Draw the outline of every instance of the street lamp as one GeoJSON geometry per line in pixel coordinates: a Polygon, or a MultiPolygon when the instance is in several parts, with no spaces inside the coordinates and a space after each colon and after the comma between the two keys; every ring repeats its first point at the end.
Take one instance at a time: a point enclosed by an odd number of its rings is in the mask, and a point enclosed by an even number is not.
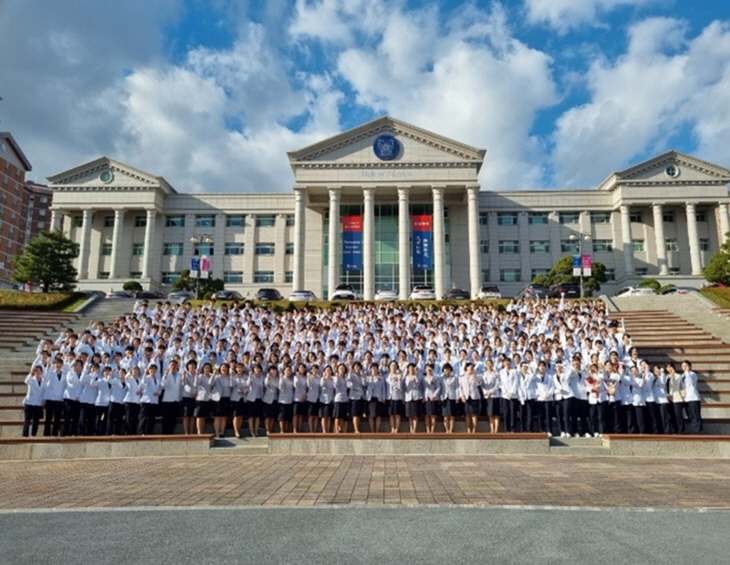
{"type": "Polygon", "coordinates": [[[580,260],[579,268],[580,299],[584,298],[584,285],[583,252],[583,243],[591,240],[593,236],[588,232],[581,232],[577,234],[572,234],[568,237],[571,241],[575,241],[578,245],[578,252],[580,260]]]}
{"type": "MultiPolygon", "coordinates": [[[[214,242],[214,239],[212,235],[207,233],[201,234],[195,234],[190,237],[190,241],[194,246],[200,243],[207,243],[209,244],[214,242]]],[[[200,298],[199,293],[199,289],[200,285],[199,282],[201,277],[202,271],[202,264],[199,264],[199,267],[197,271],[196,280],[195,295],[197,300],[201,299],[200,298]]]]}

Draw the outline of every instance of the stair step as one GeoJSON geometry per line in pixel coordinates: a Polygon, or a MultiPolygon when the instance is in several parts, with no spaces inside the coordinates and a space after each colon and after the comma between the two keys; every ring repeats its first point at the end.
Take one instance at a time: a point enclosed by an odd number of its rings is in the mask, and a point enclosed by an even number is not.
{"type": "Polygon", "coordinates": [[[550,446],[550,452],[552,455],[586,457],[607,457],[611,455],[610,448],[602,446],[586,446],[582,447],[568,446],[550,446]]]}

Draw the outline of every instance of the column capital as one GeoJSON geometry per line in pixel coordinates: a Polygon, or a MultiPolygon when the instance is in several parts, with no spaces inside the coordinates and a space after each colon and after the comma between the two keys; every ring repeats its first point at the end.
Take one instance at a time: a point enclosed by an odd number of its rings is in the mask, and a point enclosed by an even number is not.
{"type": "Polygon", "coordinates": [[[433,186],[432,187],[432,195],[434,199],[438,199],[443,200],[445,191],[445,186],[441,185],[435,185],[433,186]]]}
{"type": "Polygon", "coordinates": [[[409,196],[409,188],[400,186],[397,188],[398,196],[398,200],[400,201],[404,201],[408,200],[409,196]]]}
{"type": "Polygon", "coordinates": [[[685,204],[687,209],[693,209],[696,207],[697,203],[696,201],[687,201],[685,204]]]}
{"type": "Polygon", "coordinates": [[[374,200],[376,191],[376,187],[364,187],[363,190],[363,197],[364,201],[370,201],[374,200]]]}
{"type": "Polygon", "coordinates": [[[93,217],[94,210],[92,209],[87,208],[82,210],[82,215],[84,219],[89,219],[92,217],[93,217]]]}
{"type": "Polygon", "coordinates": [[[652,202],[652,207],[656,209],[660,209],[663,207],[664,203],[662,202],[652,202]]]}
{"type": "Polygon", "coordinates": [[[126,209],[115,209],[114,214],[115,218],[116,219],[114,220],[123,218],[126,212],[126,209]]]}
{"type": "Polygon", "coordinates": [[[628,214],[629,212],[629,205],[625,204],[621,204],[619,208],[621,214],[628,214]]]}
{"type": "Polygon", "coordinates": [[[153,218],[156,216],[157,212],[155,208],[149,208],[151,209],[146,209],[146,214],[147,218],[153,218]]]}

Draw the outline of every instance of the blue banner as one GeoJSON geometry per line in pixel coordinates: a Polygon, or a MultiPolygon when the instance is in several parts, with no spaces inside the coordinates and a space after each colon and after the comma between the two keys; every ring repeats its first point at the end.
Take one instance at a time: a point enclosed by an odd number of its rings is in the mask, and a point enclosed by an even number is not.
{"type": "Polygon", "coordinates": [[[362,247],[363,235],[362,231],[363,225],[363,220],[362,216],[343,216],[342,255],[343,266],[345,271],[359,271],[363,269],[363,251],[362,247]]]}
{"type": "Polygon", "coordinates": [[[429,215],[414,215],[412,218],[412,235],[413,257],[413,269],[433,269],[433,248],[432,225],[432,217],[429,215]]]}
{"type": "Polygon", "coordinates": [[[199,257],[192,257],[191,260],[190,275],[193,279],[198,277],[198,273],[200,269],[200,261],[199,257]]]}

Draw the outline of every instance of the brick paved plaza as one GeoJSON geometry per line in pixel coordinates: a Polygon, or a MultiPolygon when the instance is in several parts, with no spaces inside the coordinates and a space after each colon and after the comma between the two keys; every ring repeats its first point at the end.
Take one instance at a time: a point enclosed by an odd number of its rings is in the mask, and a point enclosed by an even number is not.
{"type": "Polygon", "coordinates": [[[209,456],[205,457],[14,462],[0,462],[0,509],[166,506],[309,505],[513,505],[686,508],[730,508],[730,461],[714,460],[516,456],[209,456]]]}

